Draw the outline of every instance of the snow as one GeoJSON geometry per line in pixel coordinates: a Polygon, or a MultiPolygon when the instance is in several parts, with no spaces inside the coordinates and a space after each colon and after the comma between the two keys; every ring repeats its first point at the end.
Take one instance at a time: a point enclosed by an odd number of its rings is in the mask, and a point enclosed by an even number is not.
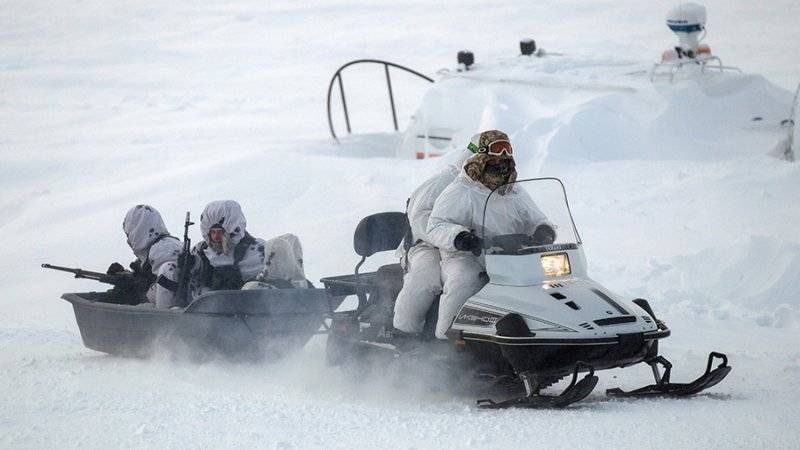
{"type": "MultiPolygon", "coordinates": [[[[179,234],[186,209],[197,215],[208,201],[233,197],[242,204],[252,234],[265,238],[292,231],[302,239],[309,278],[348,273],[358,260],[351,248],[353,226],[366,214],[403,208],[405,197],[443,162],[392,159],[401,135],[359,134],[332,145],[326,130],[324,96],[333,70],[353,58],[382,57],[430,74],[453,64],[457,50],[472,49],[481,65],[515,56],[519,39],[532,36],[544,48],[614,70],[624,64],[646,67],[676,40],[662,21],[673,1],[517,2],[302,2],[183,2],[10,1],[0,14],[0,207],[5,214],[0,230],[8,238],[0,259],[0,446],[9,448],[132,447],[402,448],[544,446],[549,448],[732,447],[797,448],[800,434],[794,425],[800,411],[800,236],[800,166],[775,157],[781,107],[788,119],[800,69],[797,50],[799,6],[794,2],[707,1],[709,44],[727,65],[739,66],[745,74],[712,81],[681,80],[669,91],[635,80],[638,97],[619,92],[552,99],[548,106],[516,102],[524,87],[505,84],[490,120],[516,120],[521,176],[556,175],[565,182],[593,278],[624,296],[647,298],[674,333],[660,348],[675,363],[674,380],[688,380],[703,370],[708,350],[727,352],[734,368],[727,380],[695,399],[614,402],[602,394],[607,387],[631,388],[651,381],[647,367],[601,372],[599,388],[586,400],[564,411],[480,411],[471,396],[435,379],[381,373],[357,376],[324,366],[324,337],[315,338],[303,351],[279,363],[235,366],[220,361],[199,365],[165,355],[149,360],[120,359],[83,348],[70,306],[57,298],[61,293],[96,289],[100,286],[39,269],[44,262],[97,270],[132,258],[120,227],[124,213],[133,204],[149,202],[161,210],[172,233],[179,234]],[[682,148],[665,132],[681,124],[682,148]],[[538,123],[523,118],[543,110],[554,115],[538,123]],[[701,120],[689,123],[680,118],[691,106],[701,120]]],[[[366,71],[346,77],[355,132],[388,131],[392,127],[381,73],[366,71]]],[[[397,77],[396,92],[402,128],[429,86],[397,77]]],[[[584,71],[575,68],[577,83],[597,85],[584,71]]],[[[392,260],[389,254],[375,257],[370,267],[392,260]]]]}
{"type": "Polygon", "coordinates": [[[651,75],[653,64],[582,56],[554,55],[536,58],[522,57],[506,58],[490,63],[477,64],[468,71],[445,71],[438,82],[428,90],[405,136],[399,155],[412,155],[424,149],[431,153],[442,153],[436,147],[438,141],[424,141],[416,136],[452,136],[455,145],[468,139],[475,129],[499,128],[505,131],[526,151],[519,156],[531,156],[539,164],[532,171],[548,171],[548,163],[626,159],[728,160],[731,156],[752,154],[754,148],[770,148],[781,159],[789,131],[782,123],[792,109],[792,94],[758,75],[708,70],[703,74],[697,67],[687,66],[670,78],[651,75]]]}

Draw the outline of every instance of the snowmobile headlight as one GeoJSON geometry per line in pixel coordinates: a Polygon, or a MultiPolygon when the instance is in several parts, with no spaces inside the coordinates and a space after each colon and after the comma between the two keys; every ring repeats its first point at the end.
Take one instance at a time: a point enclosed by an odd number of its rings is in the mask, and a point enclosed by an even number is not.
{"type": "Polygon", "coordinates": [[[569,260],[567,253],[558,253],[556,254],[543,255],[540,259],[542,268],[545,275],[549,277],[557,277],[571,274],[571,270],[569,260]]]}

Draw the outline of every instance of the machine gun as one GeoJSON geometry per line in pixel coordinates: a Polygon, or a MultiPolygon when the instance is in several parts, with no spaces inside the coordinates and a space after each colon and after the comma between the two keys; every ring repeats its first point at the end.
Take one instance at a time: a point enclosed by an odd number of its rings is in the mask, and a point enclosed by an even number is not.
{"type": "Polygon", "coordinates": [[[129,304],[136,304],[146,301],[145,295],[153,280],[146,277],[138,276],[134,273],[126,271],[109,274],[90,271],[78,268],[71,268],[46,264],[41,265],[42,268],[66,272],[74,274],[74,278],[89,279],[115,286],[110,292],[109,301],[114,303],[129,304]]]}
{"type": "Polygon", "coordinates": [[[136,276],[135,274],[127,271],[110,274],[90,271],[78,268],[71,268],[46,264],[41,265],[42,268],[66,272],[74,274],[74,278],[89,279],[116,286],[124,285],[129,286],[139,284],[143,286],[146,291],[152,281],[145,278],[136,276]]]}
{"type": "Polygon", "coordinates": [[[187,210],[185,220],[184,229],[183,248],[178,260],[179,277],[178,281],[178,285],[176,293],[177,306],[186,307],[190,300],[190,295],[189,291],[191,270],[193,265],[194,260],[191,254],[191,241],[188,235],[189,227],[195,223],[190,221],[190,212],[187,210]]]}

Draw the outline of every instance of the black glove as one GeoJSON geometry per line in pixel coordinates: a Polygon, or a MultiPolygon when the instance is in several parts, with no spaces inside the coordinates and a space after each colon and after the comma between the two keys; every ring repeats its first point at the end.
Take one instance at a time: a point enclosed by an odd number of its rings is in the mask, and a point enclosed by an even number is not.
{"type": "Polygon", "coordinates": [[[130,272],[125,271],[112,274],[109,281],[115,286],[109,291],[111,303],[128,304],[139,304],[147,301],[146,297],[146,293],[150,286],[148,280],[136,276],[130,272]]]}
{"type": "Polygon", "coordinates": [[[555,242],[556,236],[555,230],[552,226],[545,224],[540,224],[535,230],[531,237],[533,245],[549,245],[555,242]]]}
{"type": "Polygon", "coordinates": [[[133,273],[138,275],[142,273],[143,271],[141,262],[137,259],[132,262],[128,265],[133,273]]]}
{"type": "Polygon", "coordinates": [[[111,275],[124,272],[125,268],[119,263],[117,262],[113,262],[108,268],[106,274],[111,275]]]}
{"type": "Polygon", "coordinates": [[[457,250],[464,251],[471,251],[475,256],[479,256],[483,248],[483,240],[476,235],[471,231],[463,231],[458,234],[454,240],[454,246],[457,250]]]}

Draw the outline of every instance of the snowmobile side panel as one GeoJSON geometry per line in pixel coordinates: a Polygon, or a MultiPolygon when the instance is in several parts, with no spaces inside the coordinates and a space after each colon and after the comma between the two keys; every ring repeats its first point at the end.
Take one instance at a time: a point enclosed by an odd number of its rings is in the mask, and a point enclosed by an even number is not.
{"type": "Polygon", "coordinates": [[[645,310],[632,302],[620,298],[589,278],[571,278],[555,281],[548,281],[539,285],[519,286],[488,284],[466,302],[457,316],[453,328],[469,333],[497,336],[496,321],[512,312],[521,315],[531,332],[541,339],[574,340],[576,344],[592,340],[598,343],[621,334],[632,333],[652,333],[658,331],[658,324],[645,310]]]}
{"type": "MultiPolygon", "coordinates": [[[[596,338],[574,339],[543,338],[533,337],[524,337],[502,336],[491,334],[486,334],[467,332],[461,334],[462,339],[489,342],[505,346],[593,346],[614,345],[619,344],[620,340],[618,336],[610,337],[596,338]]],[[[669,329],[664,329],[650,332],[642,333],[644,340],[648,341],[666,338],[672,333],[669,329]]]]}

